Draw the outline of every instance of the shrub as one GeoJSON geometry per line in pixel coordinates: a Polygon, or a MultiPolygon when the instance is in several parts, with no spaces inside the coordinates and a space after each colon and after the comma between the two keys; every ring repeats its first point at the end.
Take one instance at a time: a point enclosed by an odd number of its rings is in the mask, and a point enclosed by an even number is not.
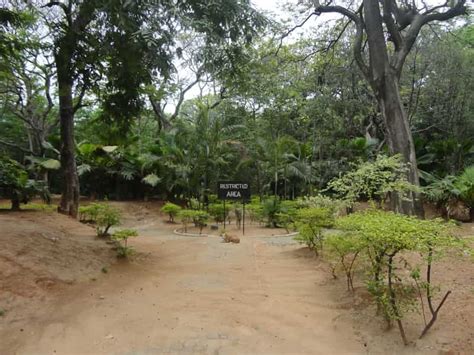
{"type": "Polygon", "coordinates": [[[338,199],[334,199],[330,197],[319,194],[314,196],[305,196],[296,200],[296,208],[308,208],[313,207],[320,208],[324,208],[332,210],[336,216],[340,214],[341,210],[347,206],[347,202],[338,199]]]}
{"type": "Polygon", "coordinates": [[[325,242],[327,254],[332,262],[332,267],[333,277],[336,278],[336,271],[339,266],[346,277],[347,289],[350,291],[354,291],[353,280],[356,263],[355,263],[359,255],[362,250],[363,246],[358,235],[354,233],[347,233],[339,234],[340,233],[327,236],[325,242]]]}
{"type": "Polygon", "coordinates": [[[0,193],[11,200],[11,210],[20,210],[20,203],[27,203],[34,195],[40,195],[46,202],[50,203],[50,196],[47,184],[43,181],[29,180],[28,175],[26,171],[21,164],[7,157],[0,155],[0,193]]]}
{"type": "Polygon", "coordinates": [[[318,255],[320,254],[323,248],[324,235],[323,234],[323,228],[331,228],[334,224],[334,214],[330,209],[324,208],[307,208],[299,210],[296,214],[295,221],[296,228],[300,234],[294,239],[305,244],[318,255]]]}
{"type": "Polygon", "coordinates": [[[193,222],[195,226],[200,228],[200,233],[202,233],[202,229],[206,226],[206,222],[208,221],[209,217],[208,213],[206,211],[198,210],[181,210],[178,215],[178,216],[181,220],[183,224],[185,232],[187,232],[187,227],[189,223],[193,222]]]}
{"type": "Polygon", "coordinates": [[[248,211],[250,215],[250,219],[253,221],[262,221],[264,217],[263,211],[263,207],[258,197],[253,197],[250,203],[246,205],[246,210],[248,211]]]}
{"type": "Polygon", "coordinates": [[[96,223],[98,215],[103,205],[98,203],[91,203],[91,204],[84,206],[80,206],[79,209],[79,218],[81,222],[83,222],[96,223]]]}
{"type": "Polygon", "coordinates": [[[276,218],[278,226],[283,226],[289,234],[291,227],[293,229],[296,216],[298,210],[296,201],[287,200],[281,202],[279,208],[279,212],[276,213],[276,218]]]}
{"type": "Polygon", "coordinates": [[[472,209],[474,208],[474,165],[466,168],[462,174],[458,177],[455,183],[455,187],[459,190],[459,194],[462,200],[472,209]]]}
{"type": "Polygon", "coordinates": [[[408,166],[403,161],[401,155],[396,155],[389,157],[380,154],[374,162],[363,162],[356,166],[354,170],[350,171],[343,175],[330,181],[326,190],[334,192],[337,197],[345,201],[350,210],[357,200],[364,198],[370,201],[377,201],[381,206],[390,192],[398,192],[404,194],[419,190],[418,188],[407,181],[408,166]]]}
{"type": "Polygon", "coordinates": [[[173,203],[169,202],[168,202],[159,210],[163,213],[165,213],[169,215],[169,222],[173,223],[175,218],[181,210],[181,207],[173,203]]]}
{"type": "MultiPolygon", "coordinates": [[[[117,256],[125,258],[129,256],[133,253],[133,248],[128,246],[128,238],[134,237],[138,237],[138,232],[136,230],[128,229],[124,229],[122,230],[117,231],[112,235],[112,239],[116,241],[118,243],[117,250],[117,256]]],[[[107,269],[105,269],[105,274],[107,271],[107,269]]],[[[103,267],[103,271],[104,273],[104,269],[103,267]]]]}
{"type": "Polygon", "coordinates": [[[228,214],[228,211],[233,207],[231,206],[226,206],[227,208],[226,209],[227,211],[224,211],[224,207],[222,203],[212,203],[208,205],[208,209],[209,213],[213,218],[216,223],[222,223],[228,214]]]}
{"type": "Polygon", "coordinates": [[[96,225],[97,235],[100,237],[107,236],[109,229],[113,226],[120,224],[120,212],[115,208],[107,204],[97,203],[93,203],[86,206],[81,206],[79,209],[80,217],[80,221],[93,223],[96,225]]]}
{"type": "Polygon", "coordinates": [[[273,228],[277,227],[278,220],[277,219],[277,215],[280,211],[280,201],[278,198],[274,197],[270,197],[263,200],[261,212],[264,219],[266,219],[266,223],[268,227],[273,227],[273,228]]]}
{"type": "Polygon", "coordinates": [[[459,189],[455,185],[456,177],[451,175],[446,176],[443,178],[439,178],[430,174],[424,173],[423,175],[425,180],[429,181],[429,185],[423,187],[422,191],[424,195],[427,199],[435,204],[437,208],[446,208],[447,203],[452,199],[458,197],[460,193],[459,189]]]}
{"type": "MultiPolygon", "coordinates": [[[[442,254],[444,249],[462,245],[459,240],[450,235],[450,226],[441,220],[421,220],[413,217],[377,210],[362,211],[337,220],[337,227],[350,233],[333,242],[334,246],[339,245],[343,242],[341,254],[345,255],[363,252],[368,262],[367,273],[368,277],[367,284],[368,290],[374,297],[378,305],[378,309],[382,311],[389,324],[396,320],[403,341],[407,345],[407,340],[402,321],[404,314],[408,311],[416,308],[416,297],[420,297],[420,304],[423,305],[423,297],[427,300],[431,314],[431,320],[426,322],[420,337],[424,336],[431,327],[438,317],[438,313],[451,291],[447,292],[437,307],[433,306],[433,296],[435,288],[432,284],[431,272],[433,260],[442,254]],[[426,279],[421,282],[420,271],[421,265],[410,265],[407,260],[403,258],[402,252],[416,252],[421,254],[426,265],[426,279]]],[[[421,309],[425,319],[425,310],[421,309]]]]}

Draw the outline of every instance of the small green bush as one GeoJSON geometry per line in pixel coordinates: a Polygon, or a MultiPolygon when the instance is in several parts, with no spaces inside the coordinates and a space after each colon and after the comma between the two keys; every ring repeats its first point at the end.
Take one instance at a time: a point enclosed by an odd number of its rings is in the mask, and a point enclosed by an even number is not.
{"type": "Polygon", "coordinates": [[[252,221],[262,221],[264,217],[263,211],[263,207],[258,197],[253,197],[250,203],[246,205],[246,210],[249,214],[252,221]]]}
{"type": "Polygon", "coordinates": [[[216,223],[222,223],[227,216],[229,211],[232,207],[233,206],[226,206],[226,211],[224,211],[224,208],[223,203],[212,203],[208,205],[208,209],[209,213],[213,218],[216,223]]]}
{"type": "Polygon", "coordinates": [[[93,203],[86,206],[81,206],[79,209],[80,216],[80,220],[84,222],[94,223],[96,225],[97,235],[100,237],[108,236],[108,232],[111,227],[120,224],[120,211],[117,209],[107,204],[101,203],[93,203]]]}
{"type": "Polygon", "coordinates": [[[165,213],[169,215],[169,221],[170,223],[174,223],[174,219],[182,209],[181,207],[173,203],[169,202],[168,202],[159,210],[163,213],[165,213]]]}
{"type": "Polygon", "coordinates": [[[459,189],[455,185],[456,181],[456,177],[451,175],[446,176],[442,178],[439,178],[433,175],[425,173],[423,176],[429,183],[427,186],[423,187],[422,192],[426,199],[435,204],[437,208],[446,208],[447,203],[454,198],[458,198],[460,194],[459,189]]]}
{"type": "Polygon", "coordinates": [[[455,183],[455,187],[459,190],[459,194],[461,198],[471,209],[474,208],[474,165],[466,168],[462,174],[458,177],[455,183]]]}
{"type": "Polygon", "coordinates": [[[183,226],[186,233],[187,231],[187,226],[192,222],[195,226],[200,228],[200,233],[202,233],[202,229],[205,227],[207,222],[209,218],[209,214],[205,211],[201,210],[181,210],[178,215],[178,216],[183,224],[183,226]]]}
{"type": "Polygon", "coordinates": [[[332,210],[327,208],[304,208],[306,209],[301,209],[296,213],[295,222],[296,227],[299,233],[294,239],[305,244],[318,255],[322,252],[324,239],[323,228],[329,228],[333,226],[335,222],[334,214],[332,210]]]}
{"type": "Polygon", "coordinates": [[[318,194],[314,196],[305,196],[297,199],[295,203],[297,208],[309,208],[313,207],[318,208],[324,208],[332,210],[337,217],[345,207],[349,204],[345,201],[333,198],[319,194],[318,194]]]}
{"type": "Polygon", "coordinates": [[[95,203],[91,203],[91,204],[79,207],[79,218],[81,222],[83,222],[96,223],[98,215],[100,211],[103,207],[103,204],[95,203]]]}
{"type": "Polygon", "coordinates": [[[278,219],[277,215],[280,211],[280,209],[281,203],[279,199],[275,197],[270,197],[263,200],[262,205],[262,211],[261,209],[262,216],[266,221],[268,227],[271,227],[276,228],[278,224],[278,219]]]}
{"type": "Polygon", "coordinates": [[[389,192],[399,192],[403,194],[419,191],[419,188],[407,181],[408,166],[404,163],[401,155],[396,155],[388,157],[380,154],[375,161],[363,162],[354,167],[354,170],[350,171],[343,175],[330,181],[326,190],[335,193],[337,197],[345,201],[350,210],[354,203],[360,199],[365,199],[376,202],[380,205],[385,201],[389,192]]]}
{"type": "Polygon", "coordinates": [[[42,199],[48,203],[50,203],[50,195],[47,183],[40,180],[34,180],[28,179],[28,173],[21,164],[0,154],[0,193],[5,197],[11,200],[11,210],[20,210],[20,203],[28,203],[31,198],[37,195],[41,196],[42,199]]]}
{"type": "Polygon", "coordinates": [[[290,229],[294,228],[294,224],[298,210],[298,206],[297,201],[286,200],[281,202],[279,207],[279,211],[276,213],[276,217],[278,226],[283,227],[289,234],[290,229]]]}
{"type": "MultiPolygon", "coordinates": [[[[128,239],[132,237],[137,237],[139,233],[135,230],[129,229],[124,229],[122,230],[117,231],[112,235],[112,239],[116,241],[118,243],[117,250],[117,256],[123,258],[125,258],[129,256],[133,253],[133,248],[128,246],[128,239]]],[[[104,267],[102,271],[104,272],[104,267]]],[[[105,274],[107,271],[106,269],[105,274]]]]}
{"type": "MultiPolygon", "coordinates": [[[[378,307],[383,313],[388,323],[397,322],[402,337],[405,344],[407,340],[402,321],[406,312],[418,309],[417,304],[422,306],[422,313],[425,321],[425,325],[420,337],[424,336],[431,327],[438,317],[439,311],[451,292],[447,292],[438,306],[434,305],[433,296],[437,288],[432,283],[431,272],[434,260],[441,256],[446,249],[460,248],[461,251],[467,248],[462,241],[452,236],[450,230],[452,226],[440,220],[421,220],[414,217],[377,210],[361,211],[339,219],[336,224],[337,228],[347,232],[331,241],[331,248],[342,257],[343,267],[347,273],[351,271],[346,262],[352,263],[357,254],[363,253],[367,264],[363,266],[367,273],[366,285],[369,291],[375,299],[378,307]],[[426,265],[417,264],[411,265],[402,255],[407,252],[416,252],[423,256],[422,262],[426,265]],[[426,300],[431,314],[431,320],[427,322],[423,305],[426,300]],[[420,271],[422,267],[426,270],[426,279],[422,281],[420,271]]],[[[351,275],[347,275],[349,287],[352,281],[351,275]]]]}

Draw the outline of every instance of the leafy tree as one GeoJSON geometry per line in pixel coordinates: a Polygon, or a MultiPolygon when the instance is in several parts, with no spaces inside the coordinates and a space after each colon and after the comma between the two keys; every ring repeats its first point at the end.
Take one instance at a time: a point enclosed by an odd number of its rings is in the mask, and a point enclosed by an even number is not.
{"type": "MultiPolygon", "coordinates": [[[[399,81],[405,61],[417,38],[423,26],[436,21],[444,21],[467,13],[466,0],[458,0],[451,7],[447,2],[440,6],[417,8],[415,4],[410,5],[394,0],[387,0],[380,2],[376,0],[365,0],[343,6],[330,3],[322,4],[318,1],[305,2],[309,15],[300,27],[310,18],[325,13],[338,13],[347,18],[355,27],[353,51],[354,58],[366,80],[370,85],[377,101],[387,130],[386,140],[391,154],[401,154],[405,162],[409,163],[408,181],[415,185],[419,185],[419,181],[414,143],[405,110],[400,97],[399,81]],[[365,37],[367,41],[367,46],[362,45],[365,37]],[[369,61],[365,60],[368,53],[369,61]]],[[[408,214],[416,214],[423,215],[423,208],[414,190],[411,200],[400,198],[393,198],[393,206],[395,210],[408,214]]]]}
{"type": "Polygon", "coordinates": [[[99,79],[97,73],[105,73],[107,82],[100,92],[105,120],[118,123],[120,127],[127,127],[132,117],[137,115],[141,106],[140,89],[141,85],[150,83],[153,76],[168,76],[172,68],[171,62],[175,35],[178,28],[189,28],[204,35],[207,41],[205,51],[215,50],[213,60],[207,62],[209,66],[222,64],[226,53],[231,54],[231,62],[236,58],[239,46],[250,40],[255,26],[262,24],[262,20],[251,8],[248,1],[240,2],[216,0],[212,3],[190,0],[177,3],[167,1],[159,3],[147,0],[110,2],[104,1],[87,0],[77,3],[73,2],[52,1],[41,7],[37,5],[31,5],[47,18],[51,14],[51,18],[46,20],[56,35],[54,39],[54,54],[58,85],[60,116],[61,155],[64,183],[60,209],[65,213],[76,217],[79,200],[79,182],[76,170],[74,132],[74,116],[77,110],[81,108],[86,92],[92,88],[99,79]],[[218,52],[219,46],[227,48],[218,52]],[[221,11],[222,4],[226,11],[221,11]]]}

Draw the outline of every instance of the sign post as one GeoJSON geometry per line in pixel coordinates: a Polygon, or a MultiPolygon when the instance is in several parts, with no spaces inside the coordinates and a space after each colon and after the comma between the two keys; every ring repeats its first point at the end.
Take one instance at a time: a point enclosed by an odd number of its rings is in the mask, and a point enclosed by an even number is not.
{"type": "Polygon", "coordinates": [[[238,201],[238,200],[242,201],[243,207],[243,235],[245,232],[245,202],[249,201],[251,196],[250,189],[250,184],[245,182],[235,181],[219,181],[218,184],[218,199],[223,200],[224,208],[224,230],[226,223],[225,219],[226,215],[225,202],[227,200],[238,201]]]}

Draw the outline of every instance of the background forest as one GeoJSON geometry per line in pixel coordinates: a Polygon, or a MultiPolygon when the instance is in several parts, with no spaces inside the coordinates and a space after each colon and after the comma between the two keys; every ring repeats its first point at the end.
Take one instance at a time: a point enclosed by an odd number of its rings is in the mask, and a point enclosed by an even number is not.
{"type": "MultiPolygon", "coordinates": [[[[200,10],[210,12],[197,19],[199,2],[187,1],[170,16],[165,1],[143,29],[140,8],[146,2],[105,2],[86,28],[67,32],[78,24],[80,5],[61,8],[52,4],[6,7],[1,11],[0,118],[0,154],[19,163],[18,169],[26,169],[28,180],[36,180],[36,191],[46,185],[51,193],[61,193],[65,179],[61,151],[64,140],[60,130],[60,102],[65,99],[64,90],[69,89],[75,136],[74,150],[81,195],[99,199],[147,199],[151,197],[174,201],[197,199],[205,201],[208,194],[215,194],[218,180],[232,179],[249,181],[254,195],[276,195],[284,199],[315,193],[326,188],[329,181],[362,162],[373,161],[379,154],[388,154],[384,124],[373,93],[357,66],[351,52],[354,30],[341,19],[335,21],[335,27],[312,29],[311,35],[296,36],[290,40],[280,40],[287,27],[253,11],[246,2],[231,6],[225,15],[209,6],[200,10]],[[73,42],[78,46],[70,54],[71,80],[61,87],[65,69],[58,62],[73,42]],[[215,27],[217,16],[225,16],[231,32],[221,33],[215,27]]],[[[436,22],[424,27],[406,60],[400,80],[400,93],[413,136],[422,185],[436,187],[426,194],[438,203],[457,193],[453,179],[474,163],[474,29],[470,16],[449,24],[436,22]]]]}

